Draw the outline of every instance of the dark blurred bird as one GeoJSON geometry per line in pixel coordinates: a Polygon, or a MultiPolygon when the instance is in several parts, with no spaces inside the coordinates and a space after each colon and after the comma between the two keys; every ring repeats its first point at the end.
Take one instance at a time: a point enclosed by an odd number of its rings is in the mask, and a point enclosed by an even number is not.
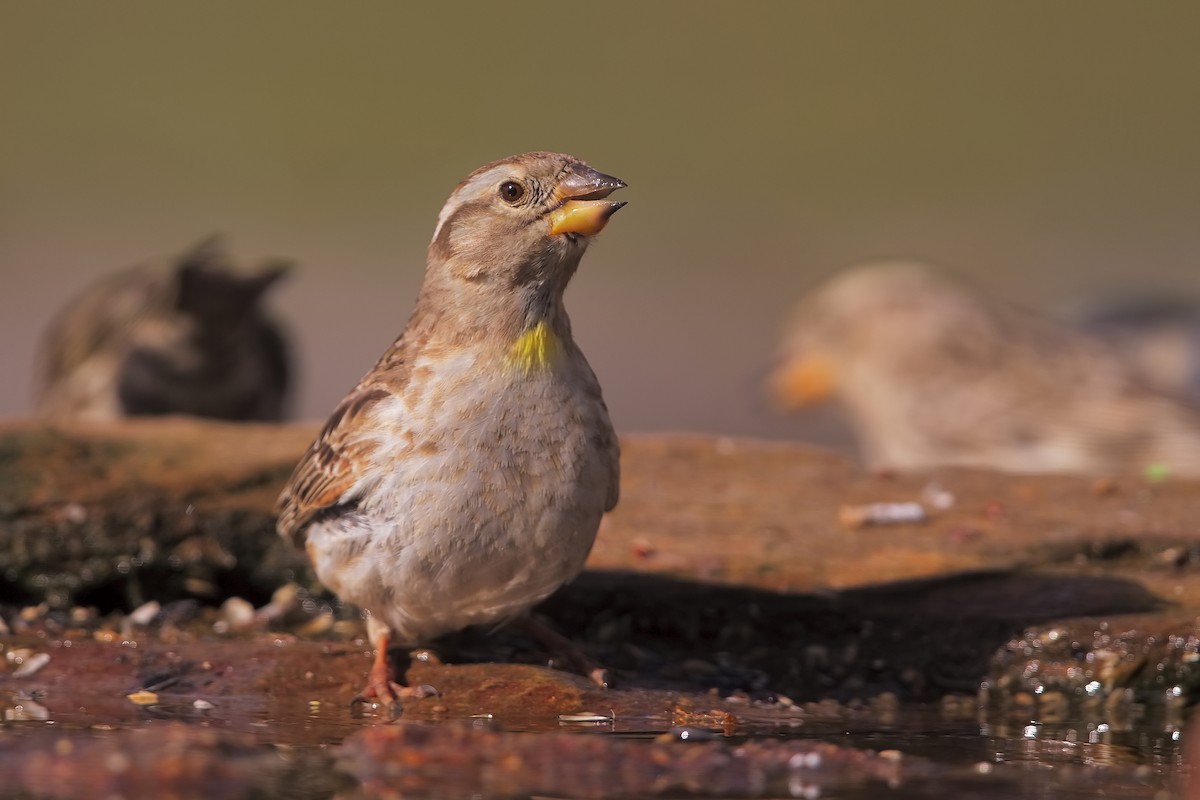
{"type": "Polygon", "coordinates": [[[284,417],[289,388],[290,356],[282,331],[262,310],[262,297],[291,267],[286,261],[268,260],[253,271],[238,271],[219,238],[213,236],[165,263],[152,263],[121,271],[85,289],[58,314],[44,335],[39,353],[37,412],[48,417],[103,420],[142,415],[183,414],[234,421],[277,421],[284,417]]]}
{"type": "Polygon", "coordinates": [[[1200,475],[1200,411],[1155,389],[1107,343],[986,297],[945,273],[915,262],[869,263],[834,275],[803,298],[783,336],[769,390],[779,407],[791,410],[834,397],[850,420],[866,463],[875,468],[917,469],[943,465],[967,465],[1021,472],[1115,473],[1150,469],[1200,475]]]}

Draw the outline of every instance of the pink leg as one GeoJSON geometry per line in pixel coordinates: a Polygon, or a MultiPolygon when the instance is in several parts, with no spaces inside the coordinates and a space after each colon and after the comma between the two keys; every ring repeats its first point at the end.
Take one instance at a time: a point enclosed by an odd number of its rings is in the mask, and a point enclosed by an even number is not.
{"type": "Polygon", "coordinates": [[[367,616],[368,637],[375,649],[374,661],[367,677],[367,686],[353,699],[352,704],[375,700],[390,711],[402,698],[420,698],[432,695],[431,687],[408,687],[397,682],[395,672],[388,658],[387,652],[390,641],[390,631],[388,627],[373,616],[367,616]]]}
{"type": "Polygon", "coordinates": [[[608,671],[589,657],[573,642],[533,615],[528,614],[514,620],[513,624],[518,627],[553,653],[562,655],[570,662],[572,666],[602,688],[607,688],[609,684],[608,671]]]}

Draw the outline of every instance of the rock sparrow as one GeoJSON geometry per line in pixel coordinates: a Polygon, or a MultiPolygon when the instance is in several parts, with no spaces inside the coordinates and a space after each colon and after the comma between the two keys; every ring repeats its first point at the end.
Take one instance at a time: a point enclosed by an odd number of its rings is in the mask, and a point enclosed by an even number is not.
{"type": "Polygon", "coordinates": [[[290,267],[281,261],[269,261],[254,272],[238,272],[217,237],[206,240],[166,263],[153,263],[122,271],[84,290],[49,324],[39,351],[37,411],[42,415],[100,420],[139,415],[184,414],[235,421],[277,421],[283,417],[289,378],[289,356],[282,332],[260,307],[263,295],[290,267]]]}
{"type": "Polygon", "coordinates": [[[1105,343],[983,296],[948,275],[917,263],[885,262],[865,265],[836,274],[803,298],[781,342],[777,369],[769,380],[769,391],[779,405],[790,410],[834,396],[849,417],[868,465],[877,468],[918,469],[942,465],[980,466],[1019,472],[1113,473],[1163,467],[1180,474],[1200,474],[1200,412],[1143,383],[1138,372],[1105,343]]]}
{"type": "Polygon", "coordinates": [[[456,187],[438,217],[416,306],[402,334],[336,409],[297,467],[278,503],[278,533],[305,548],[320,581],[344,600],[363,608],[376,657],[362,696],[386,704],[417,692],[397,684],[386,654],[389,643],[414,645],[466,626],[495,623],[520,615],[582,570],[603,515],[618,499],[618,444],[596,378],[573,338],[562,295],[591,239],[624,203],[604,199],[625,184],[563,153],[531,152],[482,166],[456,187]]]}
{"type": "Polygon", "coordinates": [[[1200,404],[1200,304],[1183,296],[1135,296],[1131,298],[1127,295],[1121,298],[1108,298],[1107,302],[1094,302],[1069,316],[1086,332],[1099,337],[1113,345],[1139,372],[1153,386],[1164,393],[1177,396],[1193,405],[1200,404]]]}

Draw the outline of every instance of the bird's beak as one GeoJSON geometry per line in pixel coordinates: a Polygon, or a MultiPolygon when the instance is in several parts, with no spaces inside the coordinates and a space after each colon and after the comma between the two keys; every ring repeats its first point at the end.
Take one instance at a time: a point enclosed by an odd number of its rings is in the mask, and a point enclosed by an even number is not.
{"type": "Polygon", "coordinates": [[[790,360],[780,366],[769,378],[768,388],[771,399],[776,406],[784,410],[796,410],[824,402],[829,399],[835,390],[837,382],[835,365],[822,356],[811,355],[790,360]]]}
{"type": "Polygon", "coordinates": [[[601,173],[585,165],[577,165],[555,186],[554,195],[561,203],[549,213],[551,235],[574,233],[586,236],[594,236],[604,228],[609,218],[627,203],[603,199],[613,192],[627,185],[620,179],[601,173]]]}

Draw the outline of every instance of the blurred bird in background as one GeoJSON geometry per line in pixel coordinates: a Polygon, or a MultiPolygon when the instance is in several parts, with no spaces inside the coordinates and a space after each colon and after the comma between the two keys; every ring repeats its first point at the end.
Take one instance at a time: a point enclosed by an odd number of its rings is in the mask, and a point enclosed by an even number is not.
{"type": "Polygon", "coordinates": [[[1066,317],[1088,333],[1102,338],[1121,352],[1149,383],[1161,391],[1175,395],[1194,405],[1200,405],[1200,305],[1185,297],[1144,296],[1131,299],[1110,299],[1100,302],[1094,301],[1066,317]]]}
{"type": "Polygon", "coordinates": [[[164,263],[156,262],[121,271],[87,288],[66,306],[51,323],[42,340],[37,363],[37,413],[48,417],[109,420],[127,416],[181,414],[235,421],[278,421],[285,416],[289,388],[290,356],[283,332],[261,308],[263,295],[290,269],[290,263],[269,259],[251,271],[238,270],[219,237],[211,237],[164,263]]]}
{"type": "Polygon", "coordinates": [[[776,405],[789,411],[834,398],[848,417],[866,463],[876,469],[918,469],[944,465],[987,467],[1017,472],[1072,472],[1102,474],[1149,470],[1200,475],[1200,410],[1158,389],[1109,343],[984,296],[948,274],[918,262],[873,262],[837,273],[803,297],[782,338],[777,365],[767,384],[776,405]]]}

